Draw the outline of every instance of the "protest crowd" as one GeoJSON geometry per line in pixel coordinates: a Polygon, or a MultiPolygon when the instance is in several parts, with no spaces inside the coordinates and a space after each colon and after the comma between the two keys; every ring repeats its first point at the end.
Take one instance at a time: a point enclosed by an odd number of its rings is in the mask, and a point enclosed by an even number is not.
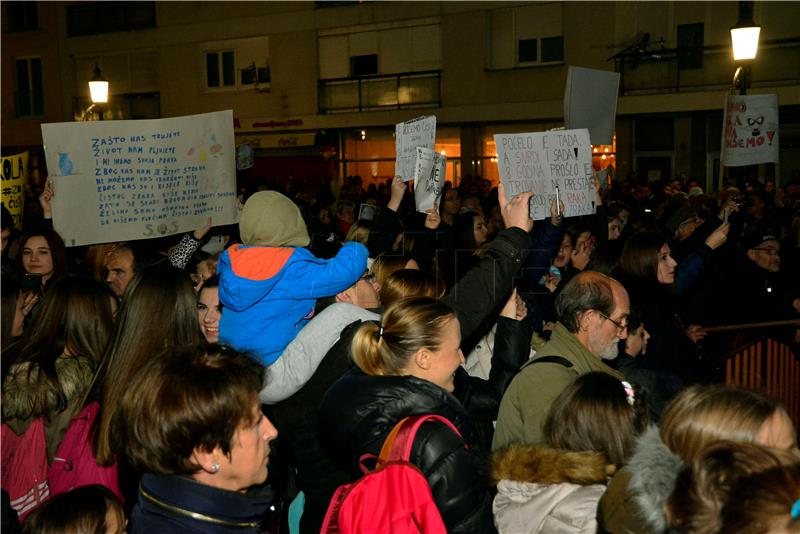
{"type": "Polygon", "coordinates": [[[800,453],[790,411],[766,393],[725,384],[728,355],[768,338],[800,355],[800,178],[784,184],[750,182],[705,192],[697,182],[646,182],[634,177],[593,178],[595,214],[564,218],[564,202],[553,199],[543,220],[530,219],[530,193],[508,194],[505,187],[473,175],[445,184],[432,209],[418,212],[411,184],[398,177],[366,185],[355,175],[320,191],[289,181],[279,190],[239,183],[239,224],[218,226],[211,217],[191,233],[144,240],[66,247],[51,221],[55,193],[49,182],[28,201],[21,232],[2,208],[2,420],[3,532],[361,532],[379,523],[386,531],[477,533],[800,532],[800,453]],[[391,464],[415,466],[426,483],[407,496],[365,478],[348,489],[358,500],[338,490],[377,468],[389,477],[391,464]]]}

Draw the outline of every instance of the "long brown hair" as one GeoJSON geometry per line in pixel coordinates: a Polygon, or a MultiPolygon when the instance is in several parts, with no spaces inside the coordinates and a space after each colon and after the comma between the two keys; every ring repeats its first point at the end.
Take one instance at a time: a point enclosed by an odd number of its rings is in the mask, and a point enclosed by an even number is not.
{"type": "Polygon", "coordinates": [[[59,278],[68,272],[68,267],[66,249],[65,245],[61,237],[55,230],[47,228],[36,228],[25,232],[19,241],[20,245],[20,250],[17,258],[19,273],[25,273],[23,261],[23,250],[28,240],[33,237],[42,237],[47,241],[53,266],[53,270],[52,274],[44,286],[47,290],[59,278]]]}
{"type": "Polygon", "coordinates": [[[166,348],[175,346],[194,345],[200,342],[200,331],[197,326],[196,297],[188,274],[178,270],[159,266],[154,266],[137,273],[127,289],[118,314],[115,326],[97,384],[101,395],[101,410],[96,422],[95,451],[98,464],[109,465],[114,462],[113,449],[119,449],[119,444],[111,434],[111,421],[115,416],[121,396],[128,387],[132,376],[149,360],[166,348]]]}
{"type": "Polygon", "coordinates": [[[390,274],[382,283],[380,297],[382,305],[387,308],[396,302],[408,297],[422,297],[441,298],[444,292],[444,286],[437,281],[432,275],[416,269],[400,269],[390,274]]]}
{"type": "MultiPolygon", "coordinates": [[[[32,407],[31,417],[48,416],[47,407],[53,405],[58,413],[65,409],[69,400],[62,386],[56,369],[59,358],[65,355],[75,358],[81,358],[90,361],[92,372],[100,365],[113,325],[112,303],[113,295],[103,284],[87,278],[70,276],[56,281],[45,296],[42,307],[33,324],[27,337],[10,349],[15,355],[15,367],[26,363],[28,383],[40,384],[44,393],[32,407]]],[[[73,384],[81,391],[85,392],[91,384],[73,384]]],[[[14,373],[10,373],[9,380],[13,379],[14,373]]]]}
{"type": "Polygon", "coordinates": [[[687,463],[692,462],[706,446],[718,440],[727,440],[752,443],[757,441],[759,432],[768,419],[783,409],[776,401],[757,392],[745,389],[719,385],[704,386],[696,385],[682,390],[667,407],[660,422],[660,435],[665,445],[687,463]]]}
{"type": "Polygon", "coordinates": [[[658,269],[659,253],[666,241],[663,236],[653,233],[639,233],[631,236],[625,244],[619,262],[622,273],[628,276],[652,282],[658,282],[658,269]]]}
{"type": "Polygon", "coordinates": [[[679,474],[672,494],[667,502],[665,513],[669,526],[688,534],[715,534],[719,532],[734,532],[738,534],[763,534],[767,532],[800,532],[800,520],[790,518],[792,507],[800,498],[800,455],[795,451],[772,449],[754,444],[718,441],[702,451],[696,460],[679,474]]]}
{"type": "Polygon", "coordinates": [[[545,440],[550,446],[571,451],[594,451],[604,453],[610,462],[618,466],[624,465],[632,454],[636,437],[647,428],[650,419],[647,400],[642,389],[632,385],[630,391],[616,378],[601,372],[592,372],[579,377],[558,396],[551,406],[544,425],[545,440]]]}

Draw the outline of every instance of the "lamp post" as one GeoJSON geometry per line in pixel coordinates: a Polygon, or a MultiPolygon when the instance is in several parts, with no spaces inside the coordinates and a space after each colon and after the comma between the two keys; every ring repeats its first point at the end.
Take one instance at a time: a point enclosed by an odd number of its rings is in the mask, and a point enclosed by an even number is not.
{"type": "Polygon", "coordinates": [[[732,83],[732,91],[739,89],[739,95],[745,95],[750,82],[750,67],[749,62],[756,58],[761,27],[753,21],[753,1],[741,0],[739,4],[739,12],[737,24],[730,29],[732,43],[733,59],[738,65],[732,83]]]}
{"type": "Polygon", "coordinates": [[[99,120],[103,120],[104,106],[108,101],[109,83],[102,75],[100,68],[96,63],[92,77],[89,82],[89,87],[92,104],[91,108],[96,108],[99,114],[99,120]]]}

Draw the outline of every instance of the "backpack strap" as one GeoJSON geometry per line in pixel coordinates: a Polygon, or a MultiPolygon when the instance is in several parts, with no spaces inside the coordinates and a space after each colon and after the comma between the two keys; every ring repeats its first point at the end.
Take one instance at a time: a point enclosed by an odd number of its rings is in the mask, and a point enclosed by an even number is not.
{"type": "Polygon", "coordinates": [[[463,440],[462,436],[458,429],[446,418],[438,415],[428,414],[429,415],[410,416],[403,419],[398,422],[387,437],[381,450],[379,458],[379,463],[384,463],[390,461],[410,461],[410,455],[414,439],[419,428],[425,421],[437,421],[447,426],[463,440]]]}
{"type": "Polygon", "coordinates": [[[539,358],[535,358],[527,362],[523,367],[526,367],[538,363],[554,363],[559,364],[567,368],[571,368],[575,365],[563,356],[554,355],[550,355],[539,358]]]}

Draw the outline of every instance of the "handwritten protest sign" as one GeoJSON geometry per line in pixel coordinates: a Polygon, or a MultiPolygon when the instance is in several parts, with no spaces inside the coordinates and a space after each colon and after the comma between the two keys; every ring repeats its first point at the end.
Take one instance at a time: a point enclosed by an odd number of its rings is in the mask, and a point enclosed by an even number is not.
{"type": "Polygon", "coordinates": [[[415,166],[417,153],[415,148],[422,147],[434,150],[435,146],[436,116],[424,116],[405,122],[396,125],[396,151],[395,174],[401,176],[404,182],[414,178],[415,166]]]}
{"type": "Polygon", "coordinates": [[[774,95],[728,95],[724,116],[723,159],[724,166],[740,166],[779,161],[779,139],[778,96],[774,95]]]}
{"type": "Polygon", "coordinates": [[[199,227],[211,215],[215,225],[234,224],[238,219],[235,191],[235,156],[232,111],[223,111],[208,114],[153,120],[74,122],[42,125],[47,164],[54,185],[53,216],[54,226],[69,246],[157,237],[183,232],[199,227]]]}
{"type": "Polygon", "coordinates": [[[2,203],[8,210],[12,217],[14,226],[18,229],[22,230],[22,219],[24,204],[24,190],[27,172],[28,158],[28,151],[23,153],[7,157],[2,157],[2,203]]]}
{"type": "Polygon", "coordinates": [[[559,187],[560,199],[565,205],[564,216],[569,217],[595,213],[594,199],[595,194],[591,179],[592,175],[591,152],[588,129],[577,129],[535,133],[493,135],[497,149],[500,178],[505,188],[508,199],[521,192],[534,192],[531,202],[531,216],[535,221],[549,217],[551,200],[559,187]]]}
{"type": "Polygon", "coordinates": [[[414,176],[414,182],[415,202],[417,211],[425,213],[432,208],[434,204],[440,197],[445,178],[446,164],[446,157],[433,150],[421,147],[417,147],[417,152],[414,176]]]}

